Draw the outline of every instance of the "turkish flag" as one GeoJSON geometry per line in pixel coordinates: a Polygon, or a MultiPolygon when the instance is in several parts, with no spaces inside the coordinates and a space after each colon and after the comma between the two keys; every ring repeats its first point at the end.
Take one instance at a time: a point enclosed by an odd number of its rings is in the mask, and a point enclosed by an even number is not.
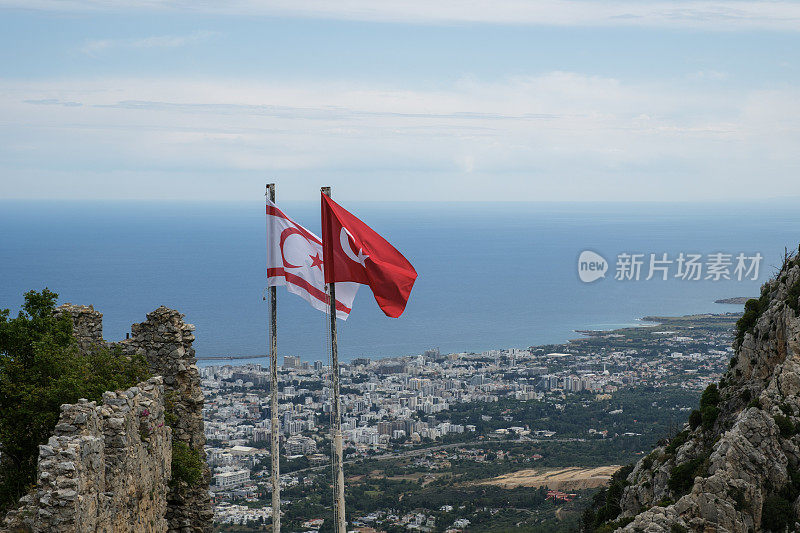
{"type": "Polygon", "coordinates": [[[396,318],[402,315],[418,273],[404,256],[382,237],[354,215],[343,208],[323,193],[321,207],[323,254],[325,266],[324,274],[326,283],[339,282],[353,282],[368,285],[371,289],[378,304],[387,316],[396,318]]]}

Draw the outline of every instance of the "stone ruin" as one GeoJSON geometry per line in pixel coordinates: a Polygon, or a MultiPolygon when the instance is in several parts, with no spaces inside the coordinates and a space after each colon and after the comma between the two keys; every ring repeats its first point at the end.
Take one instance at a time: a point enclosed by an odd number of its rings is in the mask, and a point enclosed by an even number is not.
{"type": "Polygon", "coordinates": [[[7,524],[10,531],[85,532],[138,531],[147,532],[166,531],[166,493],[171,471],[171,429],[164,424],[163,396],[164,390],[161,377],[155,377],[125,391],[104,393],[102,405],[82,400],[75,404],[62,405],[61,414],[53,436],[39,450],[36,493],[22,497],[23,506],[7,515],[7,524]]]}
{"type": "Polygon", "coordinates": [[[129,354],[138,353],[145,356],[153,374],[163,376],[165,394],[167,398],[168,409],[175,419],[172,438],[185,443],[200,453],[204,466],[201,480],[194,488],[177,487],[168,494],[166,515],[169,525],[168,532],[192,533],[211,532],[213,513],[209,492],[211,474],[206,462],[204,425],[202,412],[204,400],[195,352],[192,343],[194,339],[194,326],[183,321],[184,315],[162,306],[147,315],[146,322],[133,325],[130,338],[116,344],[129,354]]]}
{"type": "Polygon", "coordinates": [[[22,499],[18,508],[9,513],[0,525],[0,533],[35,532],[93,533],[132,532],[211,533],[213,515],[209,492],[210,472],[205,462],[201,480],[192,488],[184,484],[170,487],[172,438],[181,441],[196,450],[204,461],[203,395],[192,342],[194,326],[184,323],[182,314],[162,306],[148,314],[145,322],[134,324],[129,339],[109,344],[102,337],[102,315],[92,307],[64,304],[55,312],[69,315],[73,322],[73,333],[81,349],[87,350],[96,345],[120,348],[124,354],[143,354],[155,377],[125,391],[104,392],[102,405],[81,400],[76,404],[63,404],[55,433],[46,445],[40,446],[36,489],[22,499]],[[175,421],[170,428],[166,423],[165,414],[175,421]]]}

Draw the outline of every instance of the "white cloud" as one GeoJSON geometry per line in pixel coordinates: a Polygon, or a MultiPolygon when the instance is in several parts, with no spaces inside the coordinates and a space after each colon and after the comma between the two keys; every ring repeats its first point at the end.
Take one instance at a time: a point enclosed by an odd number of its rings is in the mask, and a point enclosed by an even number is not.
{"type": "Polygon", "coordinates": [[[174,48],[181,47],[205,41],[217,35],[217,32],[205,31],[196,31],[187,35],[173,35],[151,36],[142,38],[90,40],[80,47],[80,51],[88,55],[97,55],[102,52],[112,49],[143,49],[166,48],[174,48]]]}
{"type": "Polygon", "coordinates": [[[466,79],[441,90],[419,90],[329,82],[272,83],[243,80],[209,81],[126,79],[39,81],[0,81],[0,165],[4,170],[4,194],[23,197],[41,188],[52,194],[81,197],[129,195],[130,183],[118,183],[119,176],[137,176],[133,195],[240,199],[268,176],[283,178],[282,197],[298,198],[328,179],[350,198],[555,200],[644,199],[656,200],[745,198],[755,195],[800,194],[796,173],[800,165],[800,89],[790,86],[763,92],[703,81],[637,83],[567,72],[553,73],[494,81],[466,79]],[[181,179],[179,188],[166,185],[172,175],[181,179]],[[771,187],[752,188],[754,177],[771,187]],[[465,187],[469,184],[492,183],[486,187],[465,187]]]}
{"type": "Polygon", "coordinates": [[[0,7],[64,11],[148,11],[171,10],[175,11],[341,19],[349,20],[406,22],[429,24],[478,23],[524,25],[585,26],[633,26],[722,30],[742,30],[763,29],[800,31],[800,3],[788,0],[680,0],[676,1],[654,0],[619,0],[607,1],[583,0],[475,0],[467,2],[460,0],[412,0],[396,1],[350,0],[234,0],[223,2],[198,2],[194,0],[0,0],[0,7]]]}

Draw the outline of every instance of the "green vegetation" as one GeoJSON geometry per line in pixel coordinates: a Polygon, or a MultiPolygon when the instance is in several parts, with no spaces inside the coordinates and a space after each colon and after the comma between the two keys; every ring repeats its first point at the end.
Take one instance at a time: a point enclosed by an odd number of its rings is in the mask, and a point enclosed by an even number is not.
{"type": "Polygon", "coordinates": [[[182,482],[186,483],[189,487],[195,486],[202,477],[204,462],[198,451],[181,441],[173,440],[172,445],[172,475],[170,481],[170,486],[175,486],[182,482]]]}
{"type": "MultiPolygon", "coordinates": [[[[187,484],[190,487],[195,486],[202,477],[204,462],[198,450],[194,449],[184,442],[173,440],[172,445],[171,475],[170,486],[174,487],[179,486],[182,482],[187,484]]],[[[164,399],[165,407],[164,419],[167,425],[174,429],[178,421],[177,415],[175,413],[175,405],[179,393],[173,390],[165,393],[164,399]]]]}
{"type": "Polygon", "coordinates": [[[715,406],[707,406],[701,409],[702,421],[702,425],[704,430],[709,430],[713,429],[714,424],[719,414],[719,409],[715,406]]]}
{"type": "MultiPolygon", "coordinates": [[[[752,332],[758,320],[767,308],[769,304],[769,294],[765,290],[758,299],[750,299],[745,304],[745,310],[742,316],[736,323],[736,342],[740,344],[744,337],[745,333],[752,332]]],[[[797,304],[797,298],[795,298],[795,307],[797,304]]]]}
{"type": "Polygon", "coordinates": [[[560,409],[551,401],[547,402],[531,400],[523,402],[511,399],[502,399],[495,403],[477,402],[452,405],[447,413],[442,415],[442,420],[449,419],[452,423],[476,425],[477,434],[489,434],[499,428],[506,428],[511,425],[528,426],[532,431],[541,430],[555,431],[558,437],[574,437],[587,438],[587,428],[606,429],[614,433],[635,433],[640,435],[625,437],[631,442],[638,441],[636,451],[651,448],[656,441],[670,433],[671,413],[681,408],[687,409],[698,402],[698,393],[678,386],[661,387],[637,386],[620,390],[609,400],[596,400],[592,394],[587,392],[575,394],[560,409]],[[610,414],[621,409],[622,413],[610,414]]]}
{"type": "Polygon", "coordinates": [[[762,528],[768,531],[784,531],[793,521],[793,508],[792,503],[780,495],[772,495],[765,498],[762,508],[762,528]]]}
{"type": "Polygon", "coordinates": [[[785,302],[791,308],[796,312],[800,312],[800,277],[790,288],[789,288],[785,302]]]}
{"type": "MultiPolygon", "coordinates": [[[[704,477],[707,472],[710,449],[706,448],[704,454],[680,465],[676,465],[671,469],[668,487],[677,498],[691,490],[695,477],[704,477]]],[[[703,392],[700,399],[700,411],[694,410],[689,417],[689,423],[693,430],[701,423],[704,430],[712,430],[720,411],[717,406],[721,400],[719,390],[715,384],[710,384],[703,392]]],[[[683,431],[674,437],[664,452],[671,456],[675,454],[678,448],[688,440],[689,435],[688,431],[683,431]]]]}
{"type": "Polygon", "coordinates": [[[776,423],[777,424],[781,434],[784,438],[788,438],[795,434],[797,430],[793,422],[786,416],[778,414],[773,417],[773,418],[776,423]]]}
{"type": "Polygon", "coordinates": [[[655,461],[656,457],[656,452],[651,452],[650,454],[643,459],[642,460],[642,469],[644,470],[648,470],[651,468],[655,461]]]}
{"type": "Polygon", "coordinates": [[[720,399],[720,395],[716,384],[710,384],[704,391],[700,399],[700,405],[701,409],[708,406],[718,406],[720,399]]]}
{"type": "Polygon", "coordinates": [[[585,530],[599,533],[606,530],[611,531],[626,524],[616,523],[608,523],[617,519],[621,511],[620,502],[624,489],[628,484],[626,477],[633,471],[634,465],[631,464],[620,469],[614,474],[608,487],[595,494],[590,507],[585,510],[582,516],[582,523],[585,530]]]}
{"type": "Polygon", "coordinates": [[[700,409],[702,425],[704,430],[712,430],[720,411],[717,406],[720,401],[720,396],[718,388],[715,384],[710,384],[703,393],[700,400],[700,409]]]}
{"type": "MultiPolygon", "coordinates": [[[[469,518],[471,529],[488,532],[518,531],[547,533],[557,530],[577,530],[579,509],[593,491],[577,491],[575,502],[555,502],[547,498],[547,489],[518,488],[510,489],[489,485],[461,484],[456,486],[448,484],[428,484],[414,476],[403,476],[399,479],[384,477],[373,472],[373,476],[362,474],[358,478],[348,477],[346,489],[346,500],[348,520],[379,510],[401,515],[412,511],[423,512],[436,521],[432,531],[443,532],[459,518],[469,518]]],[[[332,531],[330,520],[329,471],[309,486],[303,483],[286,489],[281,495],[294,502],[285,509],[282,525],[289,530],[299,530],[303,522],[312,518],[325,518],[326,522],[320,531],[332,531]]],[[[405,527],[384,525],[377,528],[386,531],[405,531],[405,527]]]]}
{"type": "Polygon", "coordinates": [[[125,389],[149,377],[146,361],[140,357],[126,357],[118,351],[99,346],[84,353],[79,351],[72,334],[72,324],[69,316],[53,317],[57,295],[45,288],[42,292],[31,291],[26,293],[24,305],[17,318],[9,318],[9,309],[0,310],[0,414],[0,448],[2,455],[0,462],[0,515],[14,504],[35,483],[38,452],[38,445],[46,443],[58,420],[61,404],[78,402],[79,397],[100,402],[104,391],[125,389]]]}
{"type": "Polygon", "coordinates": [[[695,409],[691,413],[688,421],[691,429],[694,430],[701,425],[702,421],[702,415],[700,411],[695,409]]]}
{"type": "Polygon", "coordinates": [[[736,487],[729,487],[727,491],[728,496],[735,501],[735,509],[741,513],[745,508],[747,501],[744,489],[736,487]]]}
{"type": "Polygon", "coordinates": [[[705,473],[707,469],[707,457],[698,457],[680,465],[673,467],[670,472],[670,477],[668,481],[668,486],[675,496],[679,497],[689,492],[694,482],[695,477],[702,477],[705,473]]]}
{"type": "Polygon", "coordinates": [[[165,422],[169,427],[174,428],[178,420],[175,411],[175,403],[179,394],[178,391],[173,390],[171,391],[165,391],[164,400],[165,409],[164,412],[164,416],[165,422]]]}
{"type": "Polygon", "coordinates": [[[665,454],[670,455],[674,455],[677,451],[678,448],[687,442],[689,435],[689,431],[683,431],[674,436],[670,442],[665,449],[665,454]]]}
{"type": "Polygon", "coordinates": [[[762,528],[767,531],[785,531],[787,527],[791,526],[794,522],[793,502],[800,496],[800,472],[795,468],[790,465],[787,469],[789,480],[776,494],[768,495],[765,499],[762,508],[762,528]]]}

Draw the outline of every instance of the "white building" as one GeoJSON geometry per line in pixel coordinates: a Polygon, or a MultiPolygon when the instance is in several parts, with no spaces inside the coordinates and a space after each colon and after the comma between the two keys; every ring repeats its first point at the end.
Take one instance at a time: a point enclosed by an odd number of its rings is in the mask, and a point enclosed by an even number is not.
{"type": "Polygon", "coordinates": [[[226,470],[221,472],[214,474],[213,479],[215,487],[219,490],[224,490],[240,486],[250,480],[250,470],[226,470]]]}

